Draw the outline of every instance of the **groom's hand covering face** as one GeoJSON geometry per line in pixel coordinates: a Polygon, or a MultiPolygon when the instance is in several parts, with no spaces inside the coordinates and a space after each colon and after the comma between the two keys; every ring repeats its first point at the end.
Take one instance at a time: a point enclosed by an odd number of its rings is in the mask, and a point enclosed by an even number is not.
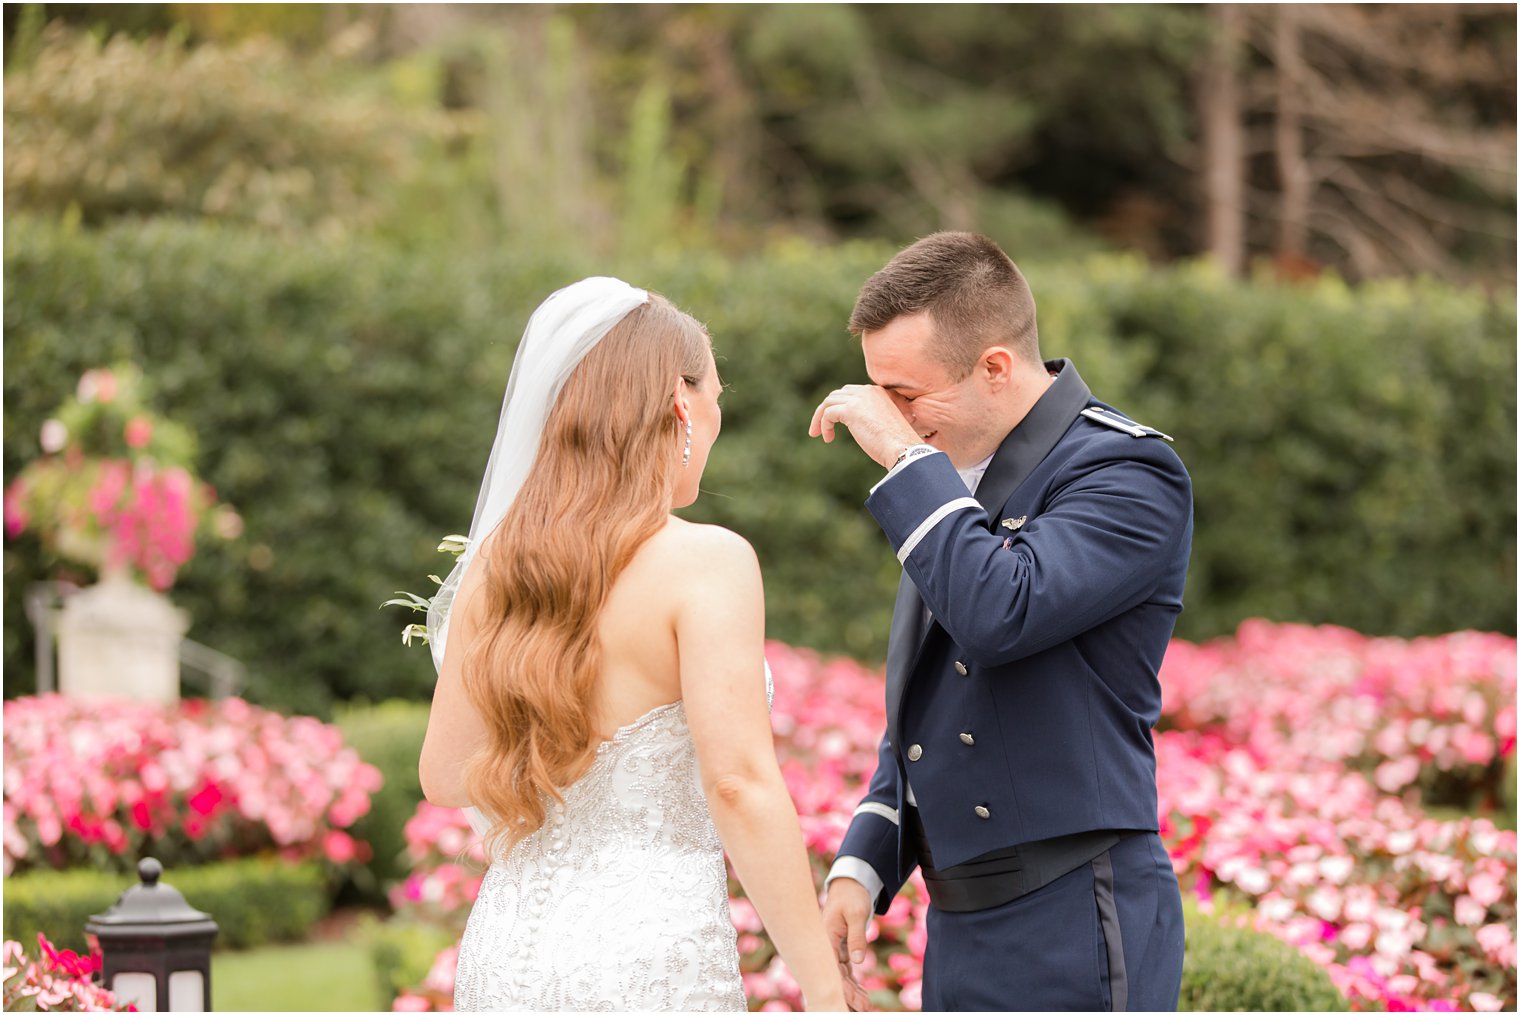
{"type": "Polygon", "coordinates": [[[862,333],[862,351],[871,385],[846,385],[829,394],[815,412],[809,434],[832,440],[834,423],[844,423],[860,446],[879,463],[889,469],[905,446],[924,442],[948,454],[958,468],[971,465],[994,451],[1008,431],[1004,407],[1015,358],[1005,347],[989,347],[969,372],[954,373],[935,352],[940,343],[932,320],[926,311],[897,317],[881,328],[862,333]]]}
{"type": "Polygon", "coordinates": [[[883,388],[873,385],[845,385],[826,396],[816,409],[809,427],[809,437],[821,437],[827,444],[834,440],[836,424],[843,424],[860,447],[872,458],[885,468],[890,468],[903,449],[922,440],[901,412],[893,397],[883,388]]]}

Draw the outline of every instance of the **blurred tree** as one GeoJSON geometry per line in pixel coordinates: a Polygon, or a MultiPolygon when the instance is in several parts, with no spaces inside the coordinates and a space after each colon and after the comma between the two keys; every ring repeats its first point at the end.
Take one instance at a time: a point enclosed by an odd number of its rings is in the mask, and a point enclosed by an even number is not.
{"type": "Polygon", "coordinates": [[[31,62],[41,20],[62,18],[133,37],[176,29],[192,42],[279,38],[320,57],[325,76],[309,78],[308,94],[334,82],[391,103],[405,90],[457,115],[450,149],[425,167],[434,195],[455,206],[433,215],[417,189],[392,198],[413,221],[389,231],[398,239],[449,235],[458,245],[571,243],[602,255],[648,244],[748,247],[780,231],[827,240],[859,235],[901,242],[936,228],[977,228],[997,236],[1021,257],[1062,258],[1117,244],[1162,260],[1206,251],[1232,272],[1268,256],[1289,276],[1332,268],[1351,278],[1423,272],[1500,284],[1514,280],[1515,34],[1511,8],[1482,5],[1023,5],[326,5],[261,5],[13,5],[6,10],[8,68],[31,62]]]}
{"type": "Polygon", "coordinates": [[[1245,260],[1245,167],[1241,97],[1239,88],[1243,10],[1236,4],[1215,5],[1209,9],[1214,31],[1211,46],[1203,62],[1198,91],[1206,218],[1206,253],[1228,275],[1239,275],[1245,260]]]}
{"type": "Polygon", "coordinates": [[[415,172],[419,148],[447,131],[440,119],[331,92],[319,68],[288,58],[281,45],[257,38],[230,48],[208,45],[192,47],[175,35],[140,43],[120,34],[104,41],[53,22],[45,29],[31,65],[6,74],[4,192],[8,208],[65,213],[92,225],[123,215],[179,214],[251,223],[277,231],[317,230],[330,236],[372,225],[384,217],[397,187],[415,172]],[[311,102],[311,94],[325,92],[326,101],[311,102]]]}
{"type": "MultiPolygon", "coordinates": [[[[1255,59],[1237,64],[1240,80],[1216,76],[1202,98],[1215,112],[1233,88],[1244,96],[1240,115],[1249,132],[1244,178],[1250,249],[1271,255],[1280,272],[1292,278],[1330,266],[1354,278],[1427,273],[1454,280],[1514,278],[1515,142],[1515,32],[1513,7],[1475,4],[1431,5],[1305,5],[1216,8],[1213,14],[1221,29],[1216,46],[1229,47],[1230,25],[1238,20],[1255,59]]],[[[1205,118],[1205,146],[1220,143],[1219,121],[1205,118]]],[[[1219,193],[1210,173],[1211,209],[1219,193]]]]}
{"type": "MultiPolygon", "coordinates": [[[[1459,4],[1446,6],[1358,5],[1307,5],[1291,15],[1278,10],[1278,88],[1293,98],[1294,120],[1283,127],[1287,177],[1279,219],[1285,224],[1278,254],[1290,258],[1307,253],[1346,262],[1357,277],[1425,272],[1457,280],[1472,274],[1465,262],[1476,252],[1515,251],[1515,26],[1513,6],[1459,4]]],[[[1258,20],[1257,33],[1270,30],[1258,20]]]]}

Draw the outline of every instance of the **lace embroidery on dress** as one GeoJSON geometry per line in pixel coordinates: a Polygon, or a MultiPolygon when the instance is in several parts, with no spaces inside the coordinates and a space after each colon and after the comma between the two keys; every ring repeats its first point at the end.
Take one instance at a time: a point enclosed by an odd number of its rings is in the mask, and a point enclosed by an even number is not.
{"type": "MultiPolygon", "coordinates": [[[[564,792],[564,803],[551,802],[545,824],[488,868],[461,943],[455,986],[455,1010],[746,1010],[734,928],[729,915],[727,871],[722,848],[708,810],[682,701],[653,709],[600,745],[591,769],[564,792]]],[[[774,694],[767,666],[768,699],[774,694]]]]}

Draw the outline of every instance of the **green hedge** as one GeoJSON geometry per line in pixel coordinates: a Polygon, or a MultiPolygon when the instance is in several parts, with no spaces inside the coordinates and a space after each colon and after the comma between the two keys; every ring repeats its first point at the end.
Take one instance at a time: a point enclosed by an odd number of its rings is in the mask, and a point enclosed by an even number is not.
{"type": "Polygon", "coordinates": [[[1179,1011],[1346,1011],[1349,1002],[1335,986],[1328,973],[1297,949],[1274,937],[1237,925],[1234,917],[1202,915],[1190,902],[1185,907],[1187,935],[1179,1011]]]}
{"type": "MultiPolygon", "coordinates": [[[[243,539],[196,555],[173,592],[192,617],[189,636],[248,663],[253,701],[326,717],[334,698],[416,696],[432,681],[425,651],[402,652],[399,613],[376,607],[398,587],[420,588],[441,562],[434,550],[439,534],[468,525],[513,345],[524,320],[498,321],[499,307],[523,304],[570,274],[549,264],[527,263],[510,273],[523,293],[500,292],[472,265],[416,258],[375,246],[283,242],[247,231],[159,219],[91,233],[36,222],[7,222],[5,318],[5,474],[7,482],[36,451],[37,428],[87,364],[136,360],[156,384],[160,409],[197,432],[201,473],[245,518],[243,539]]],[[[5,685],[8,695],[27,690],[32,642],[19,595],[5,598],[6,662],[19,665],[5,685]]],[[[18,589],[45,572],[34,543],[25,537],[6,548],[6,579],[18,589]]]]}
{"type": "MultiPolygon", "coordinates": [[[[851,447],[806,439],[812,406],[837,383],[864,379],[858,347],[842,326],[860,282],[892,253],[882,246],[781,244],[737,261],[699,252],[630,264],[569,265],[517,248],[472,261],[358,241],[291,243],[243,229],[153,220],[88,231],[16,218],[5,226],[5,479],[36,454],[38,426],[86,367],[125,358],[139,362],[158,386],[162,411],[196,429],[205,477],[246,516],[245,538],[196,557],[173,594],[194,618],[190,635],[249,663],[252,700],[327,715],[332,698],[424,697],[433,679],[425,650],[399,647],[403,611],[374,608],[398,587],[421,592],[448,561],[433,550],[439,536],[467,526],[515,342],[530,311],[553,288],[591,271],[613,271],[662,291],[709,323],[727,382],[724,428],[691,518],[727,523],[755,542],[766,577],[770,636],[871,660],[882,657],[898,566],[861,502],[880,470],[851,447]]],[[[1230,282],[1196,265],[1154,270],[1129,257],[1042,268],[1011,243],[1038,296],[1045,354],[1073,356],[1095,393],[1171,435],[1195,482],[1197,529],[1181,637],[1227,634],[1245,617],[1348,625],[1369,633],[1409,635],[1469,627],[1513,632],[1515,617],[1515,303],[1423,281],[1347,287],[1331,279],[1303,287],[1230,282]]],[[[19,594],[5,599],[6,694],[29,689],[30,634],[19,594]]],[[[6,581],[14,589],[45,573],[38,549],[26,536],[6,547],[6,581]]]]}
{"type": "Polygon", "coordinates": [[[435,925],[403,919],[392,919],[382,922],[371,919],[364,924],[360,935],[367,948],[383,1006],[388,1009],[401,990],[415,988],[428,974],[439,952],[459,941],[459,935],[435,925]]]}
{"type": "MultiPolygon", "coordinates": [[[[210,914],[220,927],[216,942],[218,948],[246,948],[270,942],[301,939],[329,909],[330,897],[321,865],[311,862],[294,864],[275,858],[251,858],[165,872],[164,882],[182,893],[191,906],[210,914]]],[[[31,943],[40,931],[54,943],[78,950],[85,948],[84,927],[89,916],[106,911],[135,880],[127,876],[85,869],[61,871],[35,871],[4,880],[4,937],[31,943]]]]}
{"type": "Polygon", "coordinates": [[[382,902],[389,885],[404,878],[411,866],[405,855],[404,827],[422,799],[418,769],[418,762],[427,722],[428,706],[420,702],[393,700],[374,705],[354,704],[339,709],[335,720],[346,742],[366,761],[380,769],[385,783],[372,797],[370,810],[349,831],[370,844],[373,854],[369,863],[353,874],[354,886],[367,901],[382,902]]]}

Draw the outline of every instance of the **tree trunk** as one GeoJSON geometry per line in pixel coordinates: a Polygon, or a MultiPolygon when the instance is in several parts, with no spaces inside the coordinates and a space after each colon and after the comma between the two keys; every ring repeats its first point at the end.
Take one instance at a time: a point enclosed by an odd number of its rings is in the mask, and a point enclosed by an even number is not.
{"type": "Polygon", "coordinates": [[[1201,82],[1200,104],[1203,136],[1204,174],[1208,255],[1229,275],[1239,275],[1245,260],[1244,158],[1239,77],[1237,66],[1244,14],[1239,6],[1228,4],[1211,5],[1210,15],[1215,24],[1215,38],[1204,67],[1201,82]]]}
{"type": "Polygon", "coordinates": [[[1277,169],[1281,190],[1277,261],[1282,268],[1294,273],[1306,264],[1307,221],[1310,198],[1310,178],[1303,154],[1303,140],[1301,116],[1301,86],[1302,62],[1297,9],[1291,3],[1275,8],[1274,60],[1276,64],[1277,98],[1275,137],[1277,169]]]}

